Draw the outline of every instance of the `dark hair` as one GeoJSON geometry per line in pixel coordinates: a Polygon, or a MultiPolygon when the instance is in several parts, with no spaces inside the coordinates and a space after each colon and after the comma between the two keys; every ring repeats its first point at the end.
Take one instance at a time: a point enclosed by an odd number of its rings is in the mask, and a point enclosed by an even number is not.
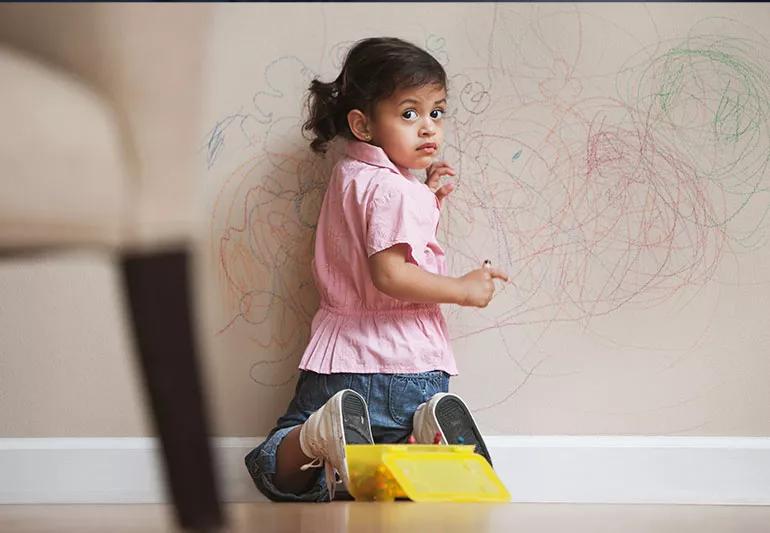
{"type": "Polygon", "coordinates": [[[360,40],[349,50],[340,73],[333,82],[325,83],[315,79],[311,82],[307,103],[309,117],[301,129],[315,133],[315,137],[310,144],[312,151],[325,154],[329,142],[339,135],[354,140],[347,121],[347,114],[354,109],[359,109],[370,116],[377,102],[392,95],[396,90],[433,84],[446,88],[446,74],[442,66],[432,55],[415,45],[400,39],[383,37],[360,40]]]}

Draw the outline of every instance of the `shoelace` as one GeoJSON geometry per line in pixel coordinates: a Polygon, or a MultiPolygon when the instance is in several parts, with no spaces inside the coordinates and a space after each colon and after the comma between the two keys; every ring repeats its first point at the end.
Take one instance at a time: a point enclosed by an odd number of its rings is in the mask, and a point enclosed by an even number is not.
{"type": "Polygon", "coordinates": [[[324,462],[322,458],[318,457],[314,458],[311,462],[301,466],[300,469],[301,471],[305,471],[311,468],[319,468],[323,466],[324,462]]]}
{"type": "MultiPolygon", "coordinates": [[[[323,459],[319,458],[315,458],[311,462],[301,466],[299,470],[305,471],[311,468],[318,468],[324,466],[325,463],[323,459]]],[[[335,482],[338,483],[342,481],[341,477],[339,473],[335,468],[334,471],[335,482]]]]}

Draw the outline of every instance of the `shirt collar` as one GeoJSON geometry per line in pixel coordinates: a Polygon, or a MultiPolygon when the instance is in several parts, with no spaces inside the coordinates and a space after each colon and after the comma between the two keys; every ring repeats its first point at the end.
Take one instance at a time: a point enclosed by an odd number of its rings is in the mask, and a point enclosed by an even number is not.
{"type": "Polygon", "coordinates": [[[346,154],[350,157],[372,165],[391,170],[411,180],[419,181],[408,169],[399,167],[394,163],[389,158],[382,148],[371,144],[356,140],[349,140],[346,146],[346,154]]]}

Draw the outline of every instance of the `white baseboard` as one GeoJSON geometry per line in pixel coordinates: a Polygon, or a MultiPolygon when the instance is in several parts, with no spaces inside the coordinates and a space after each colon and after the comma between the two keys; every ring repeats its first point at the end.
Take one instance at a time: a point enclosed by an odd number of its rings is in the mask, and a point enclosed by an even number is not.
{"type": "MultiPolygon", "coordinates": [[[[488,436],[486,441],[492,455],[496,471],[509,490],[514,502],[721,504],[770,504],[770,438],[759,437],[511,436],[488,436]]],[[[0,438],[0,504],[21,503],[153,503],[168,501],[162,480],[157,441],[153,438],[0,438]]],[[[224,500],[230,502],[264,501],[245,469],[243,458],[262,438],[216,438],[212,439],[224,500]]]]}

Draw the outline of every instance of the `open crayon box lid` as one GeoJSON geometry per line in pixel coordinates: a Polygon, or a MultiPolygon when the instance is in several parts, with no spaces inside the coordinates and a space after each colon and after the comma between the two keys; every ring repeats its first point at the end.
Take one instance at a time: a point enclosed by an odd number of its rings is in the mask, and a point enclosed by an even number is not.
{"type": "Polygon", "coordinates": [[[472,445],[381,444],[367,445],[355,444],[346,446],[347,461],[350,478],[349,492],[356,500],[369,501],[392,501],[397,498],[408,498],[414,501],[431,502],[443,501],[456,502],[510,502],[509,493],[487,461],[481,456],[475,453],[472,445]]]}

